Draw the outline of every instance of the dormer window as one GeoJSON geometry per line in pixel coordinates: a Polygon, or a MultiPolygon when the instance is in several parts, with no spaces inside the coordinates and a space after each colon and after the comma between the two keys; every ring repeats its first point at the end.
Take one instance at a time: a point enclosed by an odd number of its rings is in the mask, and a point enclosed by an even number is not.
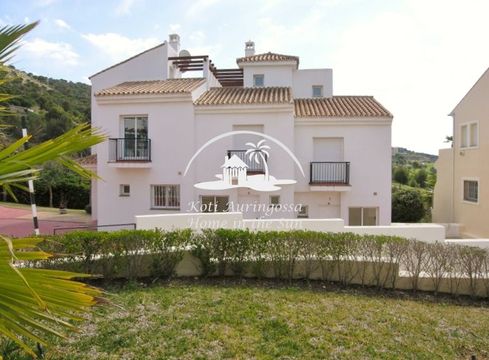
{"type": "Polygon", "coordinates": [[[264,87],[264,75],[262,74],[254,74],[253,77],[253,86],[256,87],[264,87]]]}
{"type": "Polygon", "coordinates": [[[312,97],[323,97],[323,86],[321,85],[313,85],[312,88],[312,97]]]}

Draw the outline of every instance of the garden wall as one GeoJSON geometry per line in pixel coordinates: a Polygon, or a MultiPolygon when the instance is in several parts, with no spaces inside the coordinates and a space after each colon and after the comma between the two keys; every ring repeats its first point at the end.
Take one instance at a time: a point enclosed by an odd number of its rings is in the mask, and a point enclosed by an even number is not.
{"type": "Polygon", "coordinates": [[[195,230],[206,228],[246,229],[268,231],[275,230],[275,231],[298,230],[333,232],[349,232],[359,234],[398,236],[430,243],[445,240],[445,227],[435,224],[395,224],[388,226],[345,226],[343,219],[243,219],[242,213],[236,212],[228,213],[193,213],[146,215],[135,216],[137,229],[149,230],[158,228],[164,230],[168,230],[188,228],[195,230]]]}

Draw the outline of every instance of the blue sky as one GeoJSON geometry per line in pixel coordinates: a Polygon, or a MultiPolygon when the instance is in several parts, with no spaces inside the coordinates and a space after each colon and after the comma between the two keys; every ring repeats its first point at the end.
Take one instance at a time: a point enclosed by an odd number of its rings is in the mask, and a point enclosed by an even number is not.
{"type": "Polygon", "coordinates": [[[451,134],[451,119],[446,116],[489,65],[488,25],[489,0],[305,0],[301,1],[261,0],[182,0],[178,1],[134,0],[3,0],[0,4],[0,25],[23,23],[40,19],[41,23],[25,40],[21,50],[12,62],[18,68],[41,75],[86,82],[89,75],[165,40],[170,32],[180,33],[182,46],[194,54],[209,54],[217,67],[234,67],[236,58],[243,55],[245,40],[254,40],[258,52],[272,51],[300,56],[300,68],[333,67],[334,95],[373,95],[394,114],[393,145],[436,154],[438,148],[448,146],[442,142],[445,136],[451,134]]]}

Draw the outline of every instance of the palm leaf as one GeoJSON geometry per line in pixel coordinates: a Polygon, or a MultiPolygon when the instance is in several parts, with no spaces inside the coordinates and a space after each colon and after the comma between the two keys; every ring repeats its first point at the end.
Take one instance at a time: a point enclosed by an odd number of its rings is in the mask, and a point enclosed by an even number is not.
{"type": "Polygon", "coordinates": [[[27,261],[48,259],[52,255],[36,248],[43,239],[37,238],[17,239],[11,240],[0,236],[0,333],[17,343],[21,348],[32,356],[36,356],[30,345],[35,342],[48,346],[47,335],[52,335],[64,337],[66,332],[74,329],[74,325],[70,321],[82,320],[82,314],[100,300],[102,295],[101,291],[86,284],[71,280],[78,277],[86,277],[86,275],[69,272],[26,267],[27,261]]]}
{"type": "Polygon", "coordinates": [[[23,36],[37,26],[39,22],[37,21],[31,24],[27,24],[8,26],[4,26],[0,28],[0,63],[5,63],[11,59],[14,53],[18,48],[20,46],[19,42],[23,36]]]}
{"type": "Polygon", "coordinates": [[[12,144],[0,152],[0,184],[9,192],[11,184],[15,184],[36,178],[39,174],[38,167],[47,161],[53,160],[65,166],[83,177],[88,178],[96,176],[94,173],[84,168],[69,156],[105,140],[105,136],[97,129],[93,129],[87,124],[81,124],[64,134],[54,139],[49,140],[34,146],[26,150],[22,150],[24,143],[29,140],[29,137],[25,137],[12,144]]]}

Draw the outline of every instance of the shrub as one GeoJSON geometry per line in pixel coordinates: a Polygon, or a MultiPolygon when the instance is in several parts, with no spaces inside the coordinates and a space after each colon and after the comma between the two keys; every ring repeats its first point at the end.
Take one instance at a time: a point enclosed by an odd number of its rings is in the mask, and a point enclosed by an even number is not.
{"type": "Polygon", "coordinates": [[[396,167],[393,174],[393,180],[398,183],[406,185],[408,182],[409,177],[408,174],[407,170],[403,167],[396,167]]]}
{"type": "Polygon", "coordinates": [[[425,214],[425,211],[420,193],[416,190],[412,189],[405,189],[407,188],[399,189],[393,188],[392,199],[392,222],[418,222],[422,219],[425,214]]]}
{"type": "Polygon", "coordinates": [[[92,213],[92,209],[90,204],[87,204],[84,209],[87,214],[91,214],[92,213]]]}
{"type": "Polygon", "coordinates": [[[41,244],[41,248],[60,254],[60,258],[49,259],[41,265],[49,267],[103,275],[107,279],[122,278],[135,279],[149,275],[154,278],[168,278],[174,275],[177,266],[188,250],[200,260],[202,276],[234,276],[241,277],[249,274],[259,278],[269,275],[288,280],[299,277],[309,280],[320,271],[322,279],[339,282],[345,286],[353,283],[380,288],[396,288],[400,268],[410,276],[412,291],[418,291],[423,274],[428,275],[435,293],[439,292],[443,285],[453,294],[458,294],[462,282],[467,282],[470,295],[477,296],[483,294],[489,297],[489,252],[483,249],[443,243],[428,243],[391,236],[375,235],[361,235],[350,233],[332,233],[309,231],[259,231],[220,229],[204,229],[198,234],[189,229],[171,231],[153,230],[126,230],[111,232],[80,231],[49,237],[41,244]]]}
{"type": "Polygon", "coordinates": [[[173,276],[177,265],[183,258],[186,247],[191,243],[192,235],[192,231],[189,229],[184,229],[165,232],[157,229],[148,245],[149,250],[152,254],[151,271],[151,277],[167,279],[173,276]]]}

